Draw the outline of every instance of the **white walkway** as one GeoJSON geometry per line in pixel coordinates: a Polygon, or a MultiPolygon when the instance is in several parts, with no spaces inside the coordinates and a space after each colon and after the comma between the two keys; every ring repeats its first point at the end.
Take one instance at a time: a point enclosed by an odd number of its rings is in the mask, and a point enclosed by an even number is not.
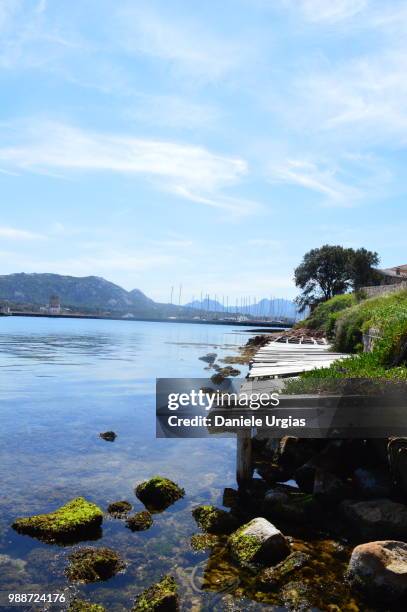
{"type": "Polygon", "coordinates": [[[330,346],[324,340],[318,339],[305,339],[307,340],[292,338],[279,338],[261,348],[255,355],[252,361],[248,377],[252,379],[254,378],[273,377],[283,377],[299,375],[300,373],[318,368],[329,367],[335,360],[347,358],[349,355],[340,353],[330,352],[330,346]]]}

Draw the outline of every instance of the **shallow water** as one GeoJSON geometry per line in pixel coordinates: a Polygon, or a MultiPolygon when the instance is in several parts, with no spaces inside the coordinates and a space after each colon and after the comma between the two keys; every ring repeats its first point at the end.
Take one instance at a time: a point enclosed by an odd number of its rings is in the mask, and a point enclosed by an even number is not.
{"type": "Polygon", "coordinates": [[[208,352],[216,352],[220,358],[235,353],[238,346],[247,341],[247,334],[230,326],[138,322],[7,317],[0,319],[0,425],[1,429],[0,468],[2,486],[0,548],[0,590],[50,592],[53,588],[77,591],[113,610],[129,609],[137,593],[166,571],[175,572],[188,600],[187,609],[193,605],[192,598],[203,599],[209,608],[214,608],[216,595],[195,593],[189,585],[192,568],[208,557],[207,553],[194,553],[188,542],[197,529],[189,510],[201,502],[220,504],[224,486],[234,486],[235,441],[227,439],[155,440],[154,377],[204,377],[206,364],[198,358],[208,352]],[[143,507],[134,494],[134,484],[157,473],[172,478],[186,489],[186,498],[161,514],[154,516],[154,526],[147,532],[131,533],[120,520],[104,520],[103,537],[97,544],[110,546],[121,552],[128,564],[126,572],[105,583],[76,587],[70,586],[64,574],[69,549],[41,543],[32,538],[16,534],[9,526],[15,517],[51,510],[80,494],[104,508],[113,500],[128,499],[137,511],[143,507]],[[119,435],[113,444],[98,438],[98,432],[112,429],[119,435]]]}
{"type": "MultiPolygon", "coordinates": [[[[204,503],[222,507],[223,488],[235,486],[235,440],[230,438],[155,439],[155,377],[205,377],[207,364],[198,358],[213,351],[220,359],[233,354],[250,337],[247,329],[228,326],[124,321],[9,317],[0,319],[0,472],[2,487],[0,502],[0,605],[9,592],[66,592],[67,598],[79,596],[104,605],[109,612],[129,611],[138,593],[166,573],[174,575],[179,586],[183,610],[309,610],[307,589],[313,588],[313,610],[347,611],[368,610],[355,600],[342,580],[347,561],[338,551],[338,545],[320,534],[316,537],[302,529],[295,534],[288,526],[279,526],[292,540],[293,549],[310,553],[313,562],[278,592],[266,594],[257,592],[252,575],[238,570],[230,560],[222,542],[211,552],[195,552],[190,545],[190,537],[199,531],[191,515],[194,506],[204,503]],[[156,474],[161,474],[174,480],[187,490],[185,498],[154,517],[154,524],[148,531],[131,533],[121,520],[105,517],[102,535],[96,545],[114,547],[126,561],[126,570],[107,582],[85,585],[72,585],[63,574],[73,547],[52,545],[15,533],[9,526],[16,517],[51,511],[75,497],[84,496],[105,510],[111,501],[128,499],[136,511],[144,509],[134,494],[135,484],[156,474]],[[112,429],[119,435],[114,443],[101,440],[98,433],[112,429]]],[[[55,607],[18,607],[22,610],[65,609],[60,603],[55,607]]],[[[244,376],[246,366],[238,366],[244,376]]]]}

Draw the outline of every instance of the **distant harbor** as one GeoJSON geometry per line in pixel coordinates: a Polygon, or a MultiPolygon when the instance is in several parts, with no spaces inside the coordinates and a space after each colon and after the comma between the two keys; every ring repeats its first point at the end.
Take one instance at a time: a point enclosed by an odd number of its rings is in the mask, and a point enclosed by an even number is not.
{"type": "Polygon", "coordinates": [[[180,323],[215,325],[224,325],[244,327],[256,327],[280,329],[287,329],[292,327],[292,323],[281,321],[268,321],[251,319],[243,320],[223,319],[191,318],[178,318],[174,317],[162,318],[128,316],[121,316],[78,313],[64,313],[54,314],[47,312],[23,311],[11,311],[7,312],[8,316],[47,318],[80,319],[90,319],[147,322],[180,323]]]}

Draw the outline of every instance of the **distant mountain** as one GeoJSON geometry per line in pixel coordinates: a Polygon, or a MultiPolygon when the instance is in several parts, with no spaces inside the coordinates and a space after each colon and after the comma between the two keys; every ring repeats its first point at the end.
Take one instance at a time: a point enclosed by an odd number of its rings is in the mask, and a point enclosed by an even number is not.
{"type": "Polygon", "coordinates": [[[158,309],[158,305],[137,289],[129,292],[117,285],[102,278],[93,276],[83,277],[64,276],[55,274],[41,273],[27,274],[23,273],[0,276],[0,299],[7,300],[14,303],[25,304],[31,304],[36,306],[47,305],[51,295],[57,295],[60,300],[62,307],[70,308],[98,310],[116,312],[150,312],[158,309]]]}
{"type": "MultiPolygon", "coordinates": [[[[284,299],[268,299],[264,298],[256,303],[244,305],[243,306],[230,304],[227,310],[231,313],[249,314],[255,317],[261,317],[288,318],[293,319],[297,317],[298,313],[297,306],[293,301],[284,299]]],[[[208,299],[204,300],[194,300],[185,306],[197,310],[216,312],[226,312],[226,307],[218,301],[208,299]]]]}

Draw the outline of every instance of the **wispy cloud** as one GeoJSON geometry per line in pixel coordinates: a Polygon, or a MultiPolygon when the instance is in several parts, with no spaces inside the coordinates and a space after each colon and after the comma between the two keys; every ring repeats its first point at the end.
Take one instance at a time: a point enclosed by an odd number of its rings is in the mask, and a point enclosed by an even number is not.
{"type": "Polygon", "coordinates": [[[309,22],[327,24],[332,24],[349,19],[360,13],[368,7],[368,0],[288,0],[290,5],[294,8],[299,8],[304,18],[309,22]]]}
{"type": "Polygon", "coordinates": [[[121,27],[120,42],[130,52],[166,61],[169,66],[196,79],[215,80],[222,78],[238,65],[243,51],[243,46],[232,42],[216,34],[197,21],[180,16],[176,18],[165,16],[164,12],[157,13],[148,5],[140,6],[133,3],[119,11],[119,22],[121,27]]]}
{"type": "Polygon", "coordinates": [[[175,95],[146,95],[142,96],[138,96],[135,101],[135,108],[126,113],[130,120],[137,120],[143,122],[144,124],[162,127],[191,129],[212,127],[219,121],[220,113],[218,109],[213,105],[195,102],[188,99],[188,98],[175,95]]]}
{"type": "Polygon", "coordinates": [[[4,239],[11,240],[35,240],[42,239],[45,237],[42,235],[34,232],[16,228],[10,227],[0,226],[0,237],[4,239]]]}
{"type": "Polygon", "coordinates": [[[292,184],[318,193],[324,197],[324,202],[328,204],[347,207],[351,206],[355,201],[361,197],[361,192],[356,188],[340,180],[337,176],[337,171],[326,167],[322,167],[312,162],[304,160],[292,159],[288,159],[284,164],[270,165],[270,181],[292,184]]]}
{"type": "Polygon", "coordinates": [[[88,132],[65,124],[46,122],[33,122],[17,130],[15,137],[18,143],[0,148],[0,160],[4,166],[37,172],[49,172],[53,170],[126,173],[148,178],[157,182],[156,186],[187,199],[209,206],[240,213],[243,205],[246,213],[254,210],[256,204],[228,196],[223,190],[238,183],[248,172],[247,163],[242,158],[219,155],[203,147],[167,141],[151,140],[113,134],[88,132]]]}

